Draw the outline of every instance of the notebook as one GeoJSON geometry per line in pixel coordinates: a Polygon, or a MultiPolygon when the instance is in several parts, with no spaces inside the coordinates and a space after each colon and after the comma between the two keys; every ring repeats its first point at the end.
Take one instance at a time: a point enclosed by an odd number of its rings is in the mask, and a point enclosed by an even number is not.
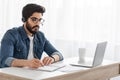
{"type": "Polygon", "coordinates": [[[71,63],[71,65],[76,66],[86,67],[90,68],[95,67],[101,64],[103,60],[105,51],[107,44],[107,42],[100,42],[99,44],[98,42],[95,52],[94,58],[91,62],[90,59],[88,62],[88,60],[84,62],[80,63],[79,63],[76,61],[75,63],[71,63]]]}
{"type": "Polygon", "coordinates": [[[61,68],[65,67],[65,64],[61,63],[57,62],[59,63],[54,63],[47,66],[40,67],[37,69],[35,70],[45,71],[50,72],[55,71],[61,68]]]}

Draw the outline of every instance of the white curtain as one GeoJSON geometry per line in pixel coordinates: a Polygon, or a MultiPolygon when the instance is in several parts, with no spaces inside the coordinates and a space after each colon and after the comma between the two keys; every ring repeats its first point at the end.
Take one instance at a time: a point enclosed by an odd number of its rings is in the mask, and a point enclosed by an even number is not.
{"type": "Polygon", "coordinates": [[[98,42],[104,41],[108,41],[107,50],[106,48],[105,58],[108,59],[116,60],[120,61],[120,35],[119,37],[120,31],[120,27],[119,29],[120,23],[120,8],[119,3],[120,5],[120,0],[1,0],[0,3],[0,40],[6,31],[7,30],[13,27],[17,27],[23,24],[21,20],[21,11],[23,7],[24,6],[28,3],[36,3],[42,5],[46,8],[46,12],[43,17],[45,20],[45,21],[44,25],[39,29],[44,32],[46,36],[54,45],[64,56],[64,57],[68,57],[77,56],[78,54],[78,48],[80,47],[84,47],[87,45],[89,45],[98,42]]]}

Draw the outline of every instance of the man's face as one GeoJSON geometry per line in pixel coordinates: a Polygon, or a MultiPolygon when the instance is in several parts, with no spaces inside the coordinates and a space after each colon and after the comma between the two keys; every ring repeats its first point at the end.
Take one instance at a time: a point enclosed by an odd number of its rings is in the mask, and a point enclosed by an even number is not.
{"type": "Polygon", "coordinates": [[[36,12],[34,13],[33,14],[33,15],[29,17],[27,21],[26,22],[26,28],[30,33],[35,34],[38,30],[39,32],[39,26],[42,18],[42,14],[37,12],[36,12]]]}

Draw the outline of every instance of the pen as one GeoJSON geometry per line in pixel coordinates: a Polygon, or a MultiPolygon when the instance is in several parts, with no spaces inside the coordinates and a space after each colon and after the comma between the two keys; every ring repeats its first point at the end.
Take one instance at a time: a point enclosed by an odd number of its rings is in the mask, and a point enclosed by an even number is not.
{"type": "Polygon", "coordinates": [[[38,59],[39,59],[37,55],[34,53],[33,53],[35,58],[38,59]]]}
{"type": "MultiPolygon", "coordinates": [[[[39,59],[37,55],[34,53],[34,57],[37,59],[39,59]]],[[[40,63],[42,66],[43,67],[44,66],[43,62],[40,62],[40,63]]]]}

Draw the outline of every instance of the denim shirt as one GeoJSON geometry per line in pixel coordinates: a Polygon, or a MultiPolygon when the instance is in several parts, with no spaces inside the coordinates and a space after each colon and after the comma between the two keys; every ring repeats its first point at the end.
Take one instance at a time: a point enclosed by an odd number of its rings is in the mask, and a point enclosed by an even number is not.
{"type": "MultiPolygon", "coordinates": [[[[27,35],[23,26],[19,26],[21,27],[11,29],[7,31],[3,37],[2,41],[1,42],[0,58],[0,67],[7,67],[11,66],[12,61],[15,59],[27,59],[29,51],[29,47],[30,43],[29,37],[27,35]]],[[[53,47],[49,41],[47,40],[42,32],[38,31],[34,36],[33,43],[33,55],[34,57],[37,56],[37,58],[41,59],[41,57],[44,50],[48,55],[49,56],[56,54],[60,57],[60,60],[63,60],[63,57],[61,53],[53,47]]]]}

